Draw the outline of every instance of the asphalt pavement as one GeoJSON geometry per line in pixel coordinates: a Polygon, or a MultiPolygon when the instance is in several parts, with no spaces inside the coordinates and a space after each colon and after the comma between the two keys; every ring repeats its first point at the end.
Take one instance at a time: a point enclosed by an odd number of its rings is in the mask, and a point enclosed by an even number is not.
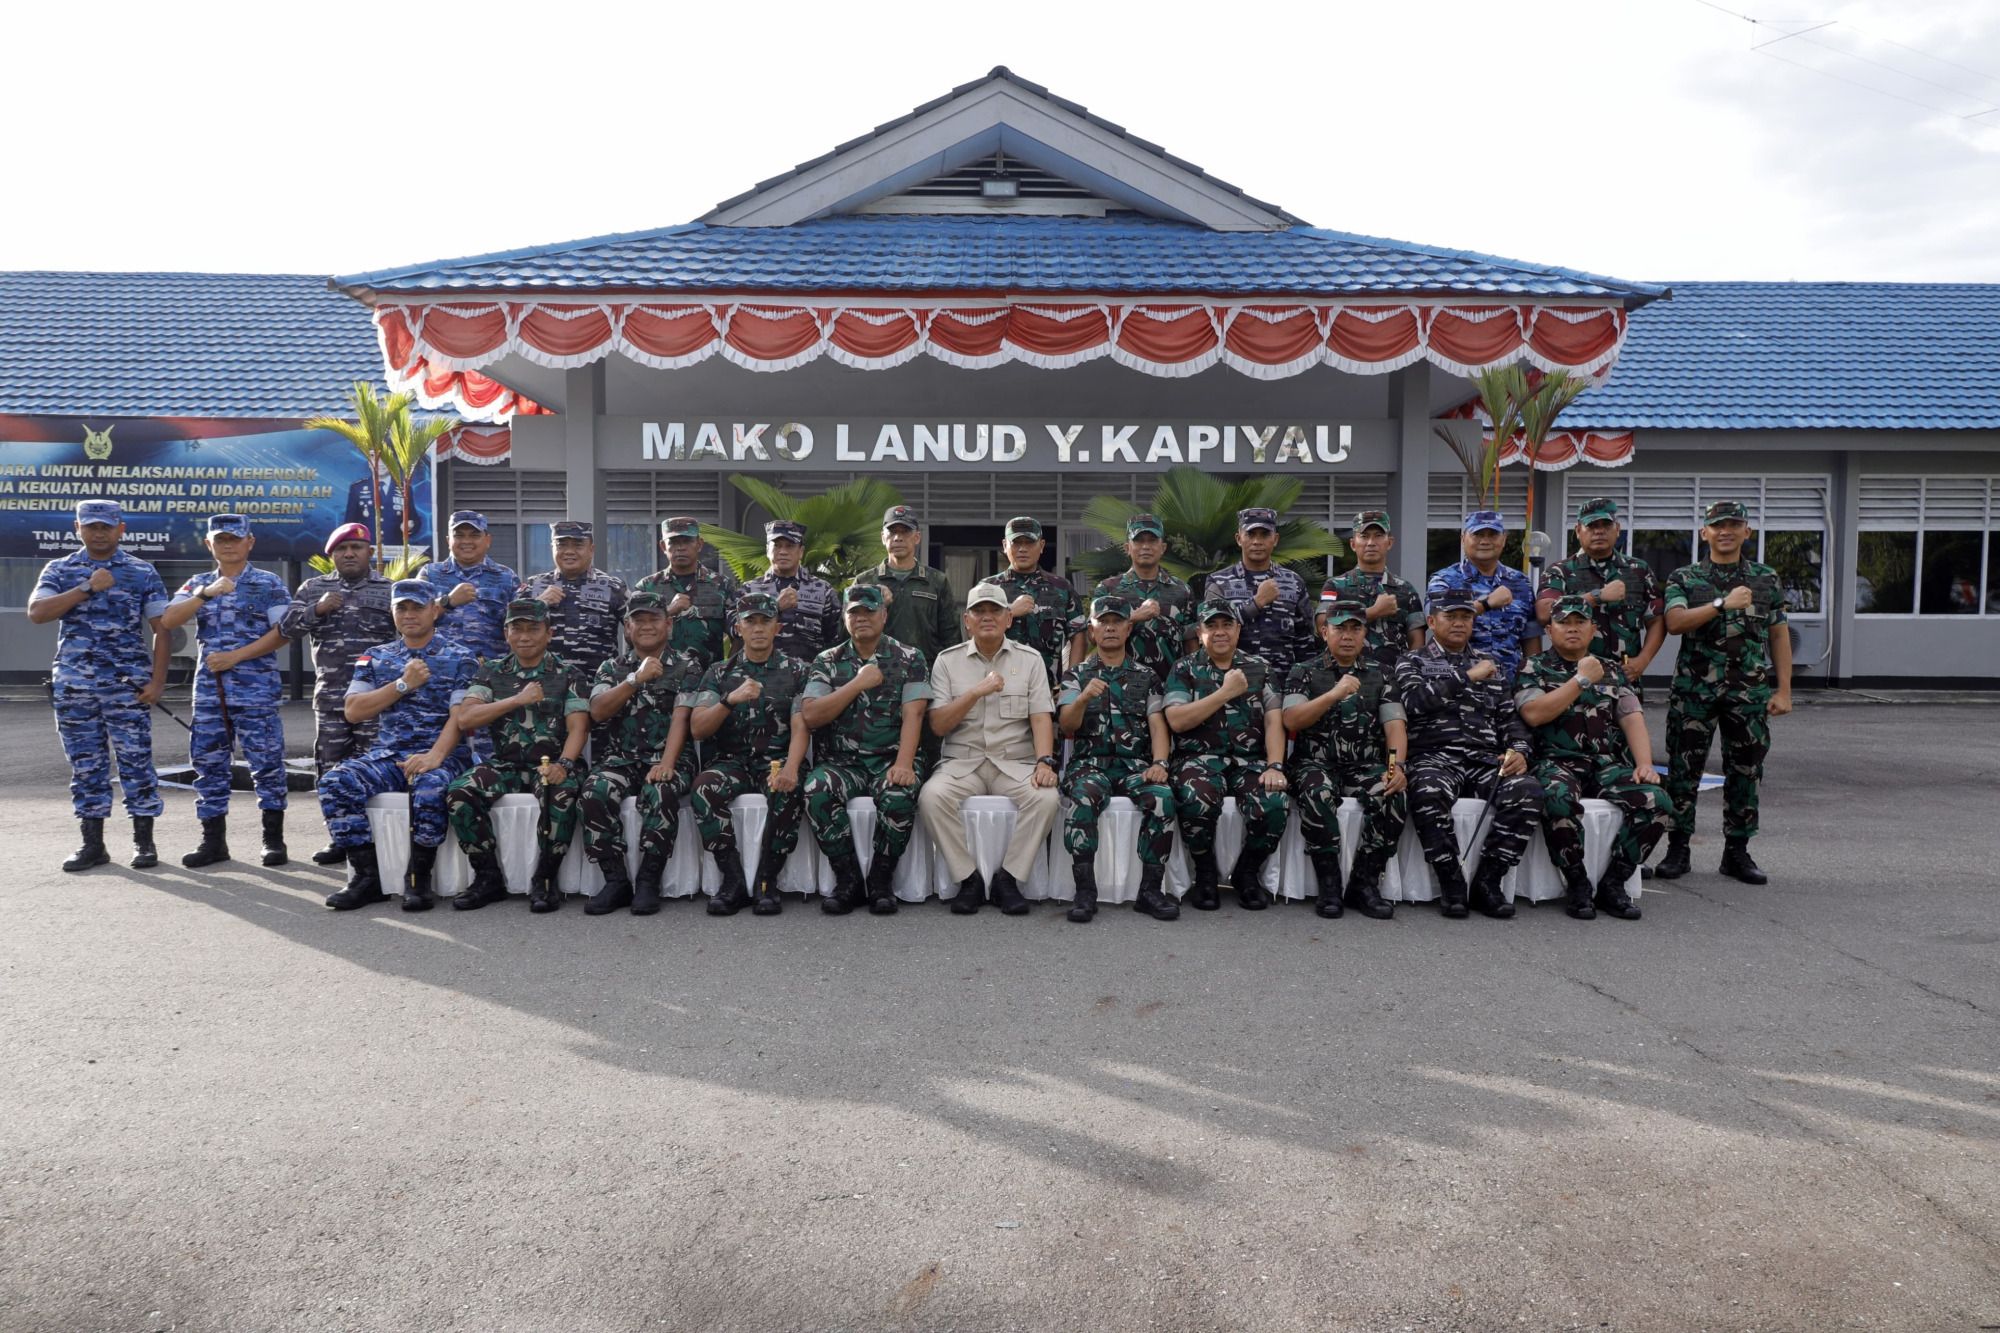
{"type": "MultiPolygon", "coordinates": [[[[303,860],[324,834],[310,796],[294,797],[292,866],[258,868],[253,800],[239,794],[232,865],[190,873],[177,860],[198,839],[189,792],[169,793],[159,870],[58,871],[75,842],[64,762],[45,706],[0,703],[0,820],[9,869],[1,878],[0,1329],[23,1330],[1965,1329],[2000,1327],[2000,711],[1938,704],[1814,704],[1778,722],[1757,853],[1774,878],[1764,889],[1721,878],[1718,797],[1704,798],[1692,876],[1643,896],[1644,921],[1575,922],[1548,906],[1500,923],[1405,907],[1392,922],[1317,919],[1306,906],[1187,915],[1170,925],[1114,910],[1079,928],[1048,906],[1025,918],[951,916],[940,904],[833,920],[790,903],[782,917],[711,919],[685,900],[652,917],[531,916],[520,901],[474,913],[323,910],[338,877],[303,860]]],[[[162,718],[162,756],[184,741],[162,718]]]]}

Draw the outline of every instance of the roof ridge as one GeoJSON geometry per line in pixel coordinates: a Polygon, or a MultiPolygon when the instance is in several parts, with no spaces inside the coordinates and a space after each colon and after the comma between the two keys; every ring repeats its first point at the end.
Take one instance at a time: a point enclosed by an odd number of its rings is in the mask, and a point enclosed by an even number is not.
{"type": "Polygon", "coordinates": [[[613,233],[542,245],[535,245],[450,259],[441,259],[383,269],[326,278],[327,287],[337,290],[454,267],[559,254],[600,245],[657,239],[709,225],[696,220],[667,226],[620,233],[613,233]]]}
{"type": "Polygon", "coordinates": [[[204,278],[295,278],[305,281],[322,281],[323,274],[307,272],[246,272],[232,271],[139,269],[135,270],[0,269],[0,278],[130,278],[141,277],[204,278]]]}

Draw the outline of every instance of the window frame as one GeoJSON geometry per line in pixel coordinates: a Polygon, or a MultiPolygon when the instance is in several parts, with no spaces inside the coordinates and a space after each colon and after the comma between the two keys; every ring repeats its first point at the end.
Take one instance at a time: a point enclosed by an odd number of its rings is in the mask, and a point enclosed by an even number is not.
{"type": "MultiPolygon", "coordinates": [[[[1990,609],[1997,529],[2000,517],[2000,476],[1991,474],[1899,473],[1870,473],[1856,478],[1857,488],[1869,482],[1918,482],[1916,517],[1872,520],[1858,514],[1856,532],[1914,532],[1916,539],[1913,569],[1912,605],[1918,609],[1907,612],[1854,611],[1854,617],[1872,622],[1901,621],[1972,622],[2000,620],[2000,611],[1990,609]],[[1955,534],[1976,531],[1983,533],[1978,568],[1980,579],[1976,609],[1973,613],[1922,611],[1923,575],[1926,531],[1955,534]],[[1981,519],[1941,516],[1933,520],[1927,515],[1929,483],[1934,480],[1983,481],[1987,486],[1986,516],[1981,519]]],[[[1859,577],[1858,565],[1848,571],[1851,579],[1859,577]]]]}

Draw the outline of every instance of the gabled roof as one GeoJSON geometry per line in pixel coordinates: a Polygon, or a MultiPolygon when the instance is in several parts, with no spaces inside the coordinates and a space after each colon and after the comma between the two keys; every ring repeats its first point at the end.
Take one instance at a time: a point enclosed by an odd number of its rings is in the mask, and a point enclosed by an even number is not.
{"type": "Polygon", "coordinates": [[[1617,369],[1605,386],[1584,394],[1559,420],[1564,429],[2000,429],[2000,285],[1864,283],[1675,283],[1673,300],[1635,310],[1617,369]]]}
{"type": "Polygon", "coordinates": [[[343,411],[352,381],[382,382],[382,359],[369,314],[313,275],[263,274],[0,272],[0,413],[57,415],[226,417],[290,419],[343,411]]]}

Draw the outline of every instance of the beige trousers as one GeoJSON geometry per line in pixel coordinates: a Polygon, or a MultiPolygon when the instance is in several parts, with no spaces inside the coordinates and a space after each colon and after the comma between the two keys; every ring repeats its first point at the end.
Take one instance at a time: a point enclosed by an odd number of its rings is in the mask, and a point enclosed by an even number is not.
{"type": "Polygon", "coordinates": [[[1011,799],[1019,813],[1001,865],[1020,883],[1025,883],[1046,840],[1058,808],[1059,796],[1057,787],[1037,788],[1028,779],[1010,777],[990,761],[981,761],[975,769],[962,761],[949,761],[922,786],[918,801],[931,835],[944,856],[952,883],[961,883],[977,870],[960,814],[965,798],[984,795],[1001,796],[1011,799]]]}

